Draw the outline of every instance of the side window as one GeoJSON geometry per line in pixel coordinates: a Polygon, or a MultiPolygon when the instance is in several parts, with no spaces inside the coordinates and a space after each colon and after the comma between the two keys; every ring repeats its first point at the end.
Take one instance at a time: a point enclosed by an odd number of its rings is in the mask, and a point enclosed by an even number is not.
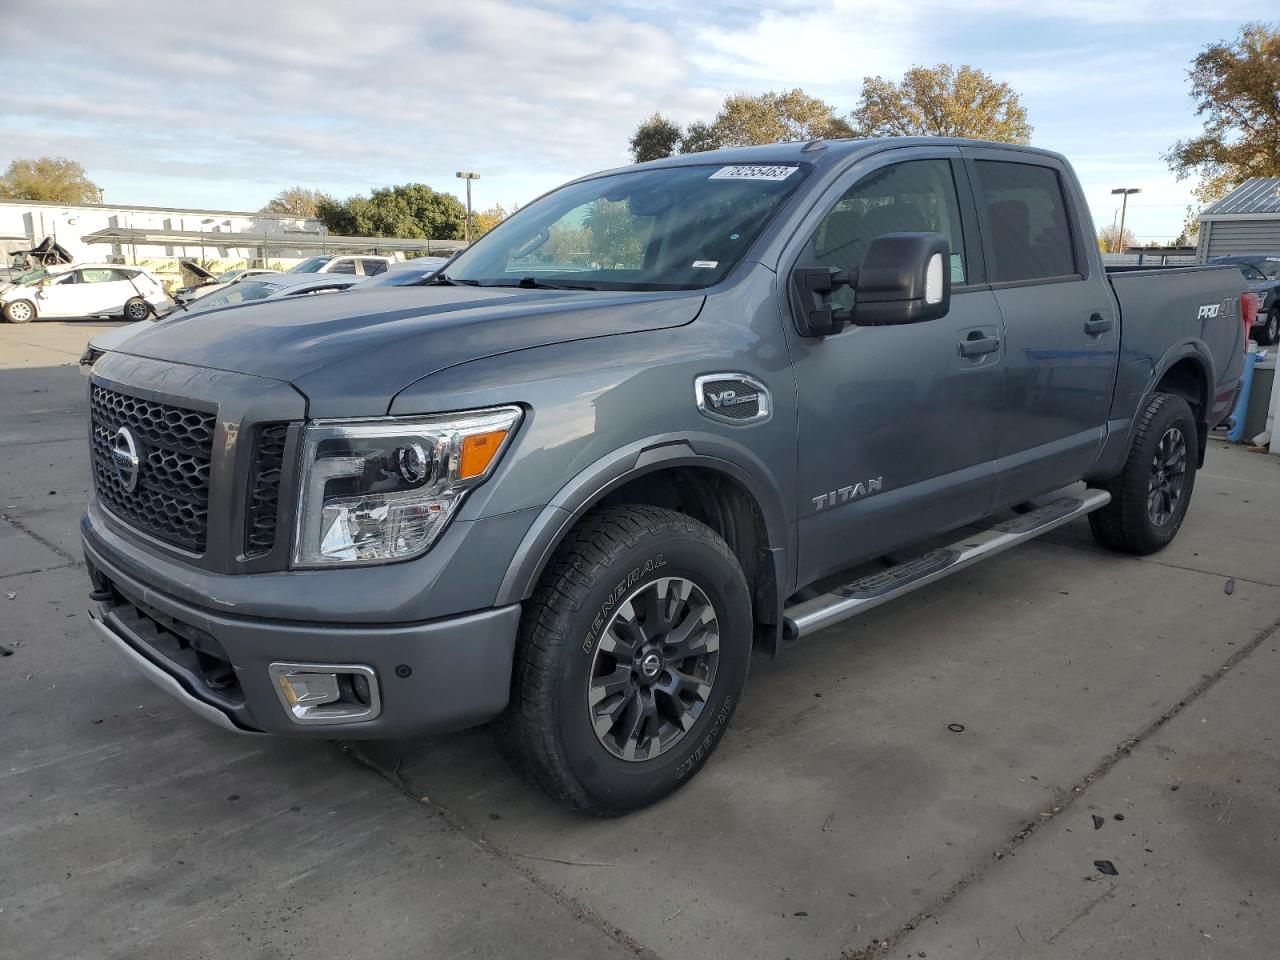
{"type": "Polygon", "coordinates": [[[361,260],[364,276],[375,276],[384,272],[388,269],[385,261],[370,259],[361,260]]]}
{"type": "Polygon", "coordinates": [[[1263,275],[1271,279],[1280,279],[1280,259],[1269,258],[1259,264],[1258,268],[1263,275]]]}
{"type": "Polygon", "coordinates": [[[54,283],[61,284],[76,284],[81,282],[79,271],[71,271],[58,279],[53,281],[54,283]]]}
{"type": "Polygon", "coordinates": [[[91,283],[111,282],[117,279],[115,270],[103,268],[102,269],[86,269],[79,271],[82,278],[82,282],[91,283]]]}
{"type": "Polygon", "coordinates": [[[1246,263],[1241,263],[1239,266],[1240,270],[1248,281],[1256,282],[1265,280],[1266,278],[1258,269],[1246,263]]]}
{"type": "Polygon", "coordinates": [[[356,274],[355,260],[348,258],[342,258],[334,261],[330,267],[326,272],[337,274],[356,274]]]}
{"type": "Polygon", "coordinates": [[[1049,167],[1015,162],[977,161],[977,202],[984,212],[991,231],[990,244],[993,263],[988,263],[988,278],[992,283],[1021,281],[1069,276],[1078,272],[1061,182],[1056,171],[1049,167]]]}
{"type": "Polygon", "coordinates": [[[112,271],[113,275],[112,279],[118,281],[127,281],[139,278],[140,274],[135,271],[130,271],[117,269],[117,270],[112,271]]]}
{"type": "MultiPolygon", "coordinates": [[[[825,216],[812,237],[813,257],[819,264],[846,271],[859,269],[871,240],[885,234],[900,232],[938,232],[948,239],[950,247],[951,282],[956,286],[967,282],[967,269],[957,193],[950,162],[944,159],[899,162],[873,173],[854,184],[825,216]]],[[[831,297],[838,306],[850,307],[854,298],[852,291],[844,287],[831,297]]]]}

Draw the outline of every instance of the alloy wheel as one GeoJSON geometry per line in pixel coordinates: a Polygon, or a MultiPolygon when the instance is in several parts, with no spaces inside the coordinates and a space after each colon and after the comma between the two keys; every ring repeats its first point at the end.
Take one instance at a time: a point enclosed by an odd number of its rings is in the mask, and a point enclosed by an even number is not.
{"type": "Polygon", "coordinates": [[[719,618],[703,590],[687,578],[658,579],[637,589],[618,607],[605,628],[592,663],[587,692],[589,718],[599,742],[616,757],[628,761],[644,761],[660,756],[679,742],[702,714],[714,685],[719,657],[719,618]]]}
{"type": "Polygon", "coordinates": [[[1161,437],[1154,453],[1148,489],[1148,513],[1153,525],[1163,526],[1171,521],[1183,496],[1186,473],[1187,448],[1183,432],[1176,427],[1170,427],[1161,437]]]}

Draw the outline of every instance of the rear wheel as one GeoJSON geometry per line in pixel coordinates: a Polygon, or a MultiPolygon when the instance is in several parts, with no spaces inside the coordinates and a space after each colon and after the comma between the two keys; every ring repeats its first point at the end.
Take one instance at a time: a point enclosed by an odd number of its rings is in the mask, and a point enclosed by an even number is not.
{"type": "Polygon", "coordinates": [[[5,305],[3,311],[4,318],[9,322],[17,324],[29,322],[35,318],[36,312],[33,304],[25,300],[17,300],[5,305]]]}
{"type": "Polygon", "coordinates": [[[1141,555],[1153,553],[1165,547],[1176,535],[1184,518],[1194,487],[1198,445],[1196,424],[1190,407],[1184,398],[1172,394],[1156,393],[1140,416],[1132,447],[1124,468],[1119,475],[1097,486],[1111,493],[1113,499],[1107,506],[1090,514],[1091,529],[1099,543],[1114,550],[1141,555]]]}
{"type": "Polygon", "coordinates": [[[1268,313],[1263,329],[1258,338],[1261,345],[1269,345],[1277,343],[1280,338],[1280,306],[1273,306],[1268,313]]]}
{"type": "Polygon", "coordinates": [[[124,306],[123,315],[125,319],[134,322],[145,320],[151,315],[152,308],[144,299],[135,297],[129,300],[124,306]]]}
{"type": "Polygon", "coordinates": [[[629,506],[596,511],[570,533],[526,608],[516,658],[511,702],[495,729],[501,746],[517,770],[555,799],[595,815],[617,815],[654,802],[689,781],[712,753],[729,724],[742,691],[750,658],[752,625],[750,593],[740,566],[725,542],[705,525],[673,511],[647,506],[629,506]]]}

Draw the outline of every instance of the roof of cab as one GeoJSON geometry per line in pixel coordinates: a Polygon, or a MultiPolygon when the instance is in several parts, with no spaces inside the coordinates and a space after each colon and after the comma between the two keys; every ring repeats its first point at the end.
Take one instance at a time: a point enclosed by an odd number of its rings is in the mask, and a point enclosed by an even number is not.
{"type": "Polygon", "coordinates": [[[806,162],[820,168],[840,163],[855,155],[876,153],[884,150],[931,146],[982,147],[1030,153],[1065,160],[1062,155],[1050,150],[1023,145],[961,138],[920,136],[916,137],[899,137],[797,141],[725,148],[717,150],[677,155],[657,160],[615,168],[578,178],[583,180],[620,172],[668,167],[711,164],[778,164],[806,162]]]}

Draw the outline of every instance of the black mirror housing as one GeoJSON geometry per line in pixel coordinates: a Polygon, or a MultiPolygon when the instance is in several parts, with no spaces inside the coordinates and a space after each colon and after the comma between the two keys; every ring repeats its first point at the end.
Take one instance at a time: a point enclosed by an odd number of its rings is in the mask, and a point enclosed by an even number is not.
{"type": "Polygon", "coordinates": [[[949,311],[951,288],[949,243],[942,234],[930,232],[884,234],[870,243],[856,278],[856,303],[849,321],[856,326],[895,325],[928,321],[945,316],[949,311]]]}

